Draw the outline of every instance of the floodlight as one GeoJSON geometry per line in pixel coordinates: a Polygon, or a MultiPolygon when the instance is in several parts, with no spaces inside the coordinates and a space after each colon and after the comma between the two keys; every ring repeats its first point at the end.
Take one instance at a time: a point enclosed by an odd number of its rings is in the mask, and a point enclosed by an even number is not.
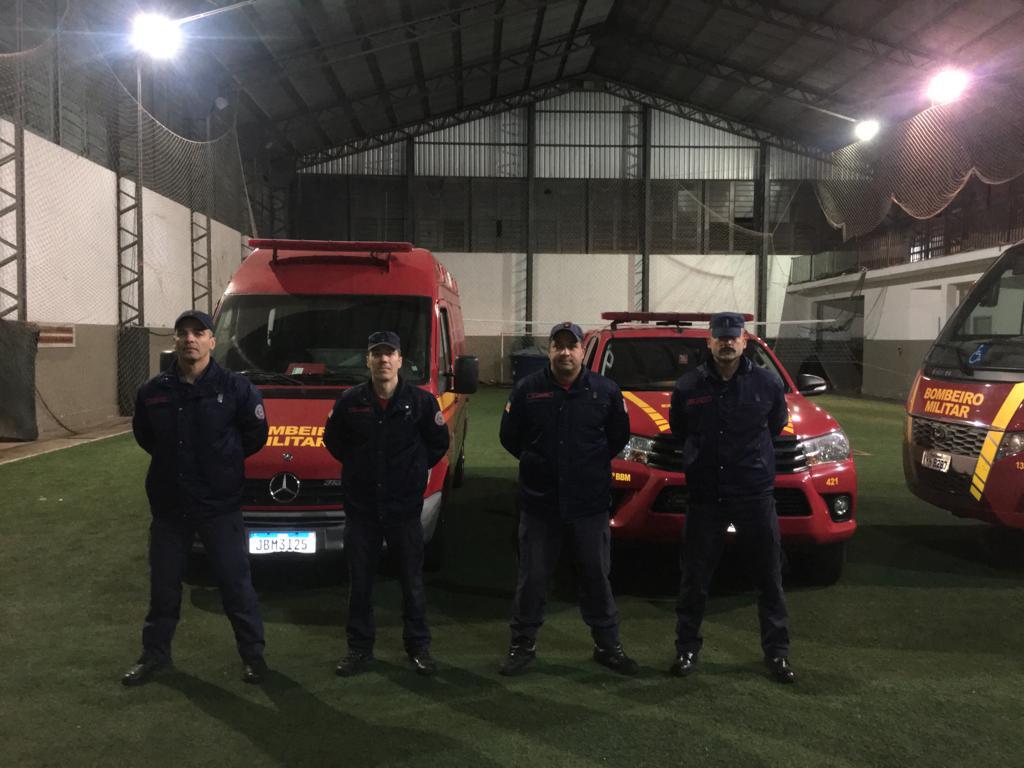
{"type": "Polygon", "coordinates": [[[156,59],[170,59],[176,54],[180,47],[182,40],[180,21],[173,20],[159,14],[147,13],[141,13],[134,18],[132,31],[130,39],[131,44],[136,50],[147,54],[156,59]]]}
{"type": "Polygon", "coordinates": [[[854,135],[860,141],[869,141],[877,135],[880,129],[880,122],[874,119],[867,119],[857,123],[854,128],[854,135]]]}
{"type": "Polygon", "coordinates": [[[928,86],[927,93],[928,98],[935,104],[944,104],[958,99],[963,93],[969,81],[969,76],[965,71],[958,69],[946,69],[941,71],[933,77],[928,86]]]}

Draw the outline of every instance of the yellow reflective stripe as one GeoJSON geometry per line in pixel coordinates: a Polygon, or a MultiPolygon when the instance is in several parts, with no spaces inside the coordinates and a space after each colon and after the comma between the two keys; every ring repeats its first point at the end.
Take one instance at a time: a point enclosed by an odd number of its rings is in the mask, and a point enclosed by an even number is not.
{"type": "Polygon", "coordinates": [[[455,393],[448,392],[437,397],[438,404],[441,411],[445,411],[449,407],[454,404],[457,396],[455,393]]]}
{"type": "Polygon", "coordinates": [[[630,391],[623,391],[623,397],[638,406],[655,424],[661,432],[669,430],[670,426],[669,422],[656,411],[653,407],[630,391]]]}
{"type": "Polygon", "coordinates": [[[1015,385],[1001,407],[992,425],[993,428],[997,429],[1004,430],[1012,417],[1016,412],[1024,399],[1024,382],[1015,385]]]}
{"type": "Polygon", "coordinates": [[[1002,404],[987,434],[977,462],[972,480],[971,494],[976,500],[980,500],[985,487],[991,466],[995,460],[999,445],[1003,437],[1006,427],[1024,400],[1024,382],[1014,385],[1010,392],[1002,404]]]}
{"type": "Polygon", "coordinates": [[[974,476],[974,479],[980,481],[982,489],[986,481],[991,468],[991,463],[982,457],[977,463],[974,476]]]}

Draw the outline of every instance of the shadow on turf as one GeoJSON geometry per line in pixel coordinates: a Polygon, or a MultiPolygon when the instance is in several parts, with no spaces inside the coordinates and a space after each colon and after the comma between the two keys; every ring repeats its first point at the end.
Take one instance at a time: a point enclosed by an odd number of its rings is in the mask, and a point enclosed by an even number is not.
{"type": "MultiPolygon", "coordinates": [[[[980,525],[873,525],[861,527],[851,543],[849,559],[851,563],[878,566],[874,582],[884,584],[909,583],[919,586],[933,585],[937,588],[947,588],[948,582],[919,577],[938,574],[985,579],[972,585],[982,587],[987,586],[993,570],[1001,574],[1017,577],[1024,574],[1024,532],[980,525]]],[[[857,577],[858,583],[873,583],[872,573],[861,571],[857,577]]],[[[959,583],[964,587],[972,586],[970,579],[959,583]]]]}
{"type": "Polygon", "coordinates": [[[270,701],[267,705],[255,703],[226,689],[177,670],[160,678],[160,684],[179,691],[199,709],[247,738],[252,744],[282,765],[333,765],[342,762],[347,765],[370,766],[405,762],[441,766],[452,753],[462,753],[478,766],[498,766],[480,753],[466,754],[468,746],[437,732],[365,721],[328,705],[286,675],[271,669],[260,689],[270,701]]]}

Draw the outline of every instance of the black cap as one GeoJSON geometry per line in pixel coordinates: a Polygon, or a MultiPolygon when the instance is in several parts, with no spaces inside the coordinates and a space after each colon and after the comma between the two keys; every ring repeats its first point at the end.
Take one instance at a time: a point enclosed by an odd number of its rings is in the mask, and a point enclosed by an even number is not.
{"type": "Polygon", "coordinates": [[[577,324],[567,321],[556,324],[551,330],[549,336],[549,340],[553,339],[558,332],[570,332],[580,343],[583,339],[583,333],[581,329],[577,324]]]}
{"type": "Polygon", "coordinates": [[[210,315],[201,311],[192,309],[184,311],[179,315],[174,324],[175,331],[183,321],[190,318],[195,320],[201,324],[206,329],[212,332],[214,331],[214,322],[210,315]]]}
{"type": "Polygon", "coordinates": [[[745,321],[742,314],[731,312],[723,312],[712,315],[709,323],[711,336],[716,338],[731,337],[735,338],[741,336],[744,330],[744,325],[745,321]]]}
{"type": "Polygon", "coordinates": [[[398,334],[390,331],[379,331],[369,335],[367,351],[370,351],[376,347],[381,346],[388,346],[399,351],[401,350],[401,343],[398,334]]]}

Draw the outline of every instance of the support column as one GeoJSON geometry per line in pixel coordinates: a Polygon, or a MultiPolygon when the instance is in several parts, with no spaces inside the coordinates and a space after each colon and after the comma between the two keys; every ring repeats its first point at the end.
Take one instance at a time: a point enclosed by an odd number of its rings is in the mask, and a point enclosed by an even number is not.
{"type": "MultiPolygon", "coordinates": [[[[755,182],[754,213],[755,225],[760,234],[756,258],[756,319],[762,323],[766,322],[767,309],[769,269],[769,208],[770,175],[769,170],[769,144],[762,142],[759,149],[757,175],[755,182]]],[[[768,327],[761,325],[759,335],[764,336],[768,327]]]]}
{"type": "Polygon", "coordinates": [[[641,311],[648,312],[651,306],[650,295],[650,250],[651,228],[650,222],[651,216],[651,143],[652,129],[651,108],[645,105],[642,109],[641,118],[642,151],[641,170],[641,190],[640,233],[641,277],[641,311]]]}
{"type": "Polygon", "coordinates": [[[415,211],[415,187],[414,183],[415,173],[415,139],[407,138],[405,144],[406,188],[406,199],[405,240],[411,243],[416,243],[415,211]]]}
{"type": "Polygon", "coordinates": [[[532,103],[527,106],[527,194],[526,251],[525,320],[527,321],[526,334],[531,336],[534,330],[532,324],[534,319],[533,290],[535,235],[535,224],[536,138],[536,105],[532,103]]]}

